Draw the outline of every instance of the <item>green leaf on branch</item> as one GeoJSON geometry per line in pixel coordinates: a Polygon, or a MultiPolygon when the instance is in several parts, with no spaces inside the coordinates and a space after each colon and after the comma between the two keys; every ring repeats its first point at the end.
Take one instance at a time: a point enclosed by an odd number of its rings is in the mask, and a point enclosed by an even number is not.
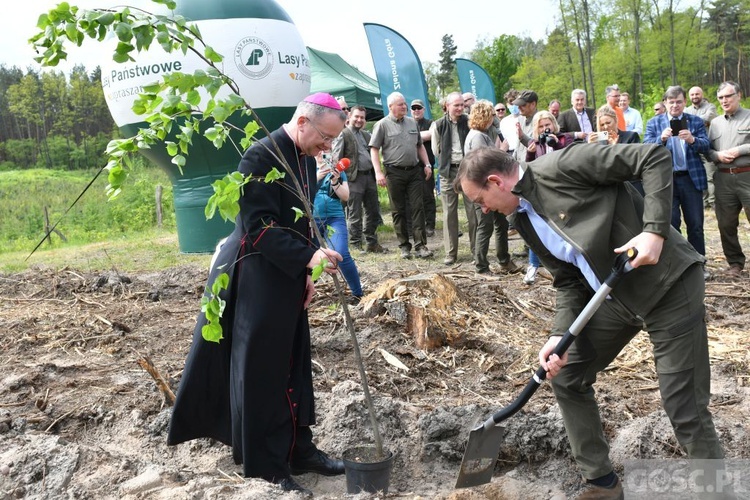
{"type": "Polygon", "coordinates": [[[210,114],[216,121],[220,123],[226,121],[232,113],[234,109],[221,105],[217,105],[210,114]]]}
{"type": "Polygon", "coordinates": [[[266,175],[264,179],[265,184],[266,183],[270,183],[284,178],[285,174],[277,169],[278,168],[273,167],[266,175]]]}
{"type": "Polygon", "coordinates": [[[242,138],[240,142],[242,148],[245,150],[250,147],[252,143],[252,139],[256,133],[260,130],[260,126],[254,121],[250,121],[244,126],[245,137],[242,138]]]}
{"type": "Polygon", "coordinates": [[[186,160],[185,156],[181,155],[177,154],[179,155],[176,155],[172,158],[171,163],[175,164],[179,169],[181,174],[182,174],[182,170],[185,165],[186,161],[186,160]]]}
{"type": "Polygon", "coordinates": [[[220,63],[223,59],[223,57],[212,48],[210,46],[206,46],[204,50],[204,54],[206,58],[215,63],[220,63]]]}
{"type": "Polygon", "coordinates": [[[292,207],[292,209],[295,213],[295,222],[297,222],[300,218],[305,217],[306,213],[297,207],[292,207]]]}
{"type": "Polygon", "coordinates": [[[218,211],[223,220],[229,222],[234,221],[239,212],[239,200],[242,194],[243,187],[251,180],[250,176],[245,177],[239,172],[235,171],[225,176],[224,178],[216,180],[212,185],[214,193],[209,199],[206,205],[204,212],[207,219],[213,218],[218,211]]]}
{"type": "Polygon", "coordinates": [[[229,285],[229,277],[227,273],[221,273],[215,279],[211,285],[209,295],[204,295],[201,300],[201,309],[206,319],[206,324],[202,328],[202,337],[207,341],[218,343],[223,337],[223,331],[220,320],[227,302],[220,298],[221,291],[227,289],[229,285]]]}
{"type": "Polygon", "coordinates": [[[311,279],[315,282],[318,280],[326,268],[329,267],[330,263],[327,259],[322,259],[312,270],[311,275],[311,279]]]}
{"type": "Polygon", "coordinates": [[[111,199],[115,198],[121,191],[122,186],[127,178],[128,174],[120,163],[115,163],[109,168],[108,177],[107,195],[111,199]]]}
{"type": "Polygon", "coordinates": [[[200,94],[198,91],[193,89],[188,92],[185,99],[190,104],[197,107],[200,103],[201,99],[200,94]]]}

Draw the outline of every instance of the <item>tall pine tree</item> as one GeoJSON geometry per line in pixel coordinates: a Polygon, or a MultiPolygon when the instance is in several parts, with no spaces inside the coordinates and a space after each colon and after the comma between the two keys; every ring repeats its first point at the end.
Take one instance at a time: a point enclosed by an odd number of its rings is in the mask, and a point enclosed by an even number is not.
{"type": "Polygon", "coordinates": [[[442,38],[442,49],[440,53],[440,68],[437,77],[437,83],[439,87],[439,94],[444,96],[452,90],[457,84],[457,76],[455,70],[455,58],[457,51],[457,47],[454,43],[452,35],[445,34],[442,38]]]}

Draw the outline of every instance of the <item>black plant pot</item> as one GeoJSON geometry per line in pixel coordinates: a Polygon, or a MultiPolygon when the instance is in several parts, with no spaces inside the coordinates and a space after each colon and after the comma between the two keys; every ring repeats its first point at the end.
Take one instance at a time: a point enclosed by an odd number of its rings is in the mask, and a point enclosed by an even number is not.
{"type": "Polygon", "coordinates": [[[347,487],[347,493],[356,494],[363,492],[374,493],[378,492],[387,493],[389,488],[391,472],[395,455],[389,451],[383,450],[383,457],[377,457],[376,446],[361,446],[348,449],[343,454],[347,487]]]}

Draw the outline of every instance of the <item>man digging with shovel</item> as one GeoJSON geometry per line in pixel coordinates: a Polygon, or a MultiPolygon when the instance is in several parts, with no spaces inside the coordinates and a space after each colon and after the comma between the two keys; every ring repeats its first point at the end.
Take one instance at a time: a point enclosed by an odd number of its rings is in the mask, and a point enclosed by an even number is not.
{"type": "Polygon", "coordinates": [[[671,225],[672,165],[669,152],[663,147],[648,145],[604,146],[581,144],[542,157],[523,168],[512,157],[497,149],[479,149],[465,156],[454,184],[486,212],[496,210],[508,216],[511,223],[553,276],[556,293],[556,312],[552,335],[539,353],[540,362],[552,384],[574,457],[587,484],[578,499],[623,499],[623,488],[611,462],[593,387],[596,377],[640,330],[648,332],[653,348],[663,407],[671,422],[677,439],[689,458],[718,459],[724,457],[709,410],[710,374],[704,304],[703,259],[671,225]],[[634,247],[638,251],[631,264],[636,270],[626,275],[593,314],[563,357],[552,353],[562,335],[588,303],[608,273],[615,255],[634,247]],[[646,195],[643,199],[626,181],[641,178],[646,195]]]}

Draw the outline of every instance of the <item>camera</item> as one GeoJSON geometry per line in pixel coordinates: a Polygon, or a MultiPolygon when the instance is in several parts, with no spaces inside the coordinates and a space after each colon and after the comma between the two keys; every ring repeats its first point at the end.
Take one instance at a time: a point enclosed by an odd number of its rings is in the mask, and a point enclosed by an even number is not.
{"type": "Polygon", "coordinates": [[[555,144],[557,142],[550,128],[546,128],[544,132],[540,134],[538,140],[540,144],[545,143],[543,144],[551,145],[555,144]]]}
{"type": "Polygon", "coordinates": [[[332,168],[332,156],[333,158],[332,152],[323,152],[322,155],[322,159],[325,164],[327,168],[332,168]]]}

